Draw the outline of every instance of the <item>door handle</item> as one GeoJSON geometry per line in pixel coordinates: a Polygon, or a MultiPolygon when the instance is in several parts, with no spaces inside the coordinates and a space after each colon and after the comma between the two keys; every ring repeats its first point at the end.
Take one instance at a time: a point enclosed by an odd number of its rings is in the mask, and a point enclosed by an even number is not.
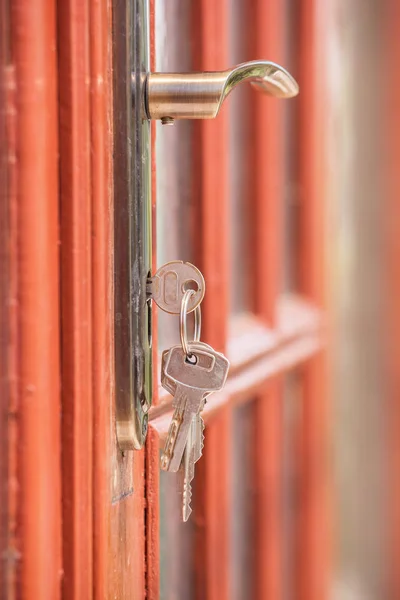
{"type": "Polygon", "coordinates": [[[272,62],[259,60],[247,62],[225,71],[213,72],[181,73],[149,73],[144,86],[144,112],[148,119],[161,119],[163,124],[173,124],[175,119],[206,119],[216,117],[224,100],[236,86],[246,81],[250,83],[258,90],[270,96],[281,98],[290,98],[296,96],[299,91],[299,86],[291,74],[281,66],[272,62]]]}

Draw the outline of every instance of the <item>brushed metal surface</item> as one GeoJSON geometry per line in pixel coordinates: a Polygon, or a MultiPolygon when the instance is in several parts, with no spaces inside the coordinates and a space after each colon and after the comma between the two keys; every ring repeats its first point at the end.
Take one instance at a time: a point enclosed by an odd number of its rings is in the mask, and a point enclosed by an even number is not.
{"type": "Polygon", "coordinates": [[[224,100],[235,87],[244,82],[249,82],[258,90],[268,95],[280,98],[290,98],[296,96],[300,90],[294,78],[282,67],[272,62],[259,60],[247,62],[225,71],[215,72],[181,73],[150,73],[147,78],[144,100],[145,107],[144,111],[150,119],[162,119],[169,123],[174,119],[204,119],[216,117],[224,100]]]}
{"type": "Polygon", "coordinates": [[[114,101],[114,255],[115,368],[116,430],[120,448],[124,450],[139,449],[143,446],[147,432],[148,410],[151,404],[152,387],[151,332],[151,309],[146,293],[146,282],[151,273],[151,162],[150,122],[142,117],[141,100],[145,75],[150,70],[149,51],[149,23],[148,0],[127,0],[125,7],[126,20],[123,24],[118,20],[119,31],[114,32],[114,79],[113,83],[114,101]]]}

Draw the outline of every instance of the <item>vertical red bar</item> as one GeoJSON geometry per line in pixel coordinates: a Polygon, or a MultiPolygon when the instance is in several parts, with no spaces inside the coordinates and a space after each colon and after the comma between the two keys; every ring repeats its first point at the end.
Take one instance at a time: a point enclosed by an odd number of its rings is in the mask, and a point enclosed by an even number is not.
{"type": "Polygon", "coordinates": [[[91,267],[91,224],[90,117],[89,11],[88,1],[68,0],[58,4],[59,69],[60,167],[61,212],[61,306],[62,328],[62,462],[63,500],[63,592],[66,598],[85,599],[92,594],[92,382],[91,267]]]}
{"type": "MultiPolygon", "coordinates": [[[[203,307],[203,339],[219,350],[223,350],[226,342],[228,310],[228,179],[227,110],[223,107],[217,119],[196,124],[194,138],[193,193],[198,211],[198,227],[195,233],[197,240],[197,260],[207,283],[207,292],[203,307]]],[[[204,456],[196,468],[194,512],[196,553],[195,578],[196,598],[207,598],[211,600],[228,600],[230,596],[230,555],[229,551],[230,519],[230,409],[222,411],[207,428],[204,456]]],[[[194,9],[193,36],[198,51],[194,59],[194,70],[202,71],[224,69],[228,66],[228,5],[226,0],[217,3],[212,0],[200,0],[194,9]]]]}
{"type": "Polygon", "coordinates": [[[17,246],[17,203],[16,174],[17,170],[16,151],[16,130],[17,124],[15,66],[10,60],[10,23],[7,8],[3,2],[0,8],[0,68],[3,78],[0,85],[0,553],[3,558],[0,568],[0,597],[16,598],[16,573],[17,569],[16,510],[17,490],[16,481],[17,441],[16,414],[18,396],[17,351],[18,336],[17,323],[17,285],[18,279],[17,246]]]}
{"type": "MultiPolygon", "coordinates": [[[[253,208],[252,220],[253,242],[251,253],[254,260],[253,287],[254,311],[271,326],[276,325],[276,312],[283,268],[282,216],[284,195],[283,184],[283,106],[281,100],[252,93],[251,146],[246,149],[250,163],[249,198],[253,208]]],[[[282,537],[283,533],[282,510],[282,417],[283,413],[281,380],[274,380],[262,395],[256,398],[254,420],[254,488],[255,492],[254,521],[255,540],[254,565],[255,598],[282,598],[282,537]]],[[[250,50],[249,58],[263,58],[282,64],[284,45],[284,9],[281,0],[257,0],[249,11],[252,16],[248,29],[251,33],[249,41],[250,50]]]]}
{"type": "Polygon", "coordinates": [[[324,269],[325,265],[324,258],[324,177],[325,179],[322,127],[323,110],[328,108],[324,105],[322,73],[318,69],[322,57],[317,55],[318,51],[323,52],[318,43],[317,29],[322,26],[322,11],[317,11],[317,0],[302,0],[300,7],[298,75],[300,90],[299,97],[296,101],[298,105],[298,161],[300,206],[299,215],[300,238],[298,245],[298,281],[301,292],[320,305],[324,305],[324,269]]]}
{"type": "Polygon", "coordinates": [[[16,88],[19,92],[15,95],[16,125],[17,199],[18,303],[16,311],[18,332],[17,350],[18,394],[17,420],[19,436],[14,440],[18,463],[18,481],[18,548],[20,555],[18,597],[57,600],[60,596],[61,575],[60,420],[60,364],[58,237],[58,137],[56,29],[55,3],[50,0],[17,0],[11,3],[11,53],[16,75],[16,88]]]}
{"type": "MultiPolygon", "coordinates": [[[[8,54],[9,50],[6,43],[6,31],[9,27],[4,2],[0,6],[0,71],[2,78],[0,85],[0,550],[1,556],[6,557],[9,543],[8,537],[9,523],[8,481],[9,475],[9,435],[8,416],[10,409],[9,353],[11,338],[9,328],[10,317],[9,304],[10,297],[9,287],[11,282],[10,265],[10,201],[8,181],[10,172],[9,157],[14,148],[9,148],[11,140],[8,135],[8,131],[13,103],[8,88],[11,82],[12,69],[9,76],[10,81],[6,81],[8,54]]],[[[0,596],[6,596],[9,567],[8,559],[4,559],[0,565],[0,596]]]]}
{"type": "MultiPolygon", "coordinates": [[[[325,174],[322,120],[328,108],[324,100],[324,82],[320,79],[324,69],[319,68],[324,49],[320,41],[323,28],[323,11],[315,0],[303,0],[300,5],[299,36],[299,68],[298,75],[300,90],[298,105],[298,180],[300,193],[299,202],[298,281],[301,292],[320,306],[324,306],[325,277],[324,236],[324,183],[325,174]]],[[[300,481],[297,562],[297,587],[302,600],[317,600],[328,597],[329,581],[330,546],[328,512],[328,490],[329,474],[328,451],[328,397],[326,357],[323,352],[308,363],[303,371],[302,418],[301,424],[299,462],[300,481]]]]}
{"type": "Polygon", "coordinates": [[[93,587],[93,599],[102,600],[110,594],[109,574],[111,563],[109,555],[110,523],[110,459],[111,453],[110,404],[112,397],[112,371],[110,367],[113,359],[111,318],[112,312],[112,281],[113,275],[111,245],[113,223],[110,217],[112,213],[110,192],[111,182],[111,134],[109,124],[111,120],[111,76],[109,72],[109,35],[111,16],[110,0],[101,3],[97,0],[90,0],[90,69],[91,81],[90,108],[91,116],[90,127],[91,131],[92,245],[92,354],[93,376],[93,587]]]}
{"type": "MultiPolygon", "coordinates": [[[[283,102],[291,102],[269,97],[253,91],[251,99],[252,111],[250,145],[246,149],[250,166],[249,190],[248,197],[253,209],[252,221],[253,245],[251,252],[254,263],[254,274],[252,278],[254,305],[254,311],[273,327],[276,323],[277,300],[281,290],[283,265],[282,246],[282,223],[284,194],[283,179],[284,174],[283,153],[283,102]]],[[[284,9],[281,0],[256,0],[251,11],[252,19],[249,25],[250,41],[250,56],[269,60],[282,64],[284,60],[284,9]]]]}

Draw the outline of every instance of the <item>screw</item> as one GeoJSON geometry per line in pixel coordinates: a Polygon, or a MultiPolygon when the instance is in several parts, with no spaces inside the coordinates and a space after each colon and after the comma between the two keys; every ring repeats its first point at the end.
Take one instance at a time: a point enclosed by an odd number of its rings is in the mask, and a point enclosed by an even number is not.
{"type": "Polygon", "coordinates": [[[168,116],[163,116],[165,117],[161,117],[161,121],[162,125],[173,125],[174,123],[174,119],[172,117],[168,116]]]}

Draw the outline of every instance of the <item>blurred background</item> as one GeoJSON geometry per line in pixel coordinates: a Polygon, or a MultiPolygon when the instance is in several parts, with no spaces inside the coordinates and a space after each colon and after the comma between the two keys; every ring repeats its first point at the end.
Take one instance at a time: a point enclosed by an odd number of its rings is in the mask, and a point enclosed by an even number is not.
{"type": "MultiPolygon", "coordinates": [[[[332,560],[329,598],[336,600],[381,600],[400,597],[397,578],[399,462],[397,456],[399,387],[398,382],[398,268],[400,224],[398,218],[399,163],[398,69],[396,65],[400,44],[400,13],[396,2],[371,0],[324,0],[316,2],[317,36],[311,43],[315,60],[310,81],[319,88],[318,107],[310,101],[309,112],[319,111],[320,151],[325,154],[320,171],[313,171],[319,187],[317,199],[324,222],[319,249],[325,263],[324,301],[329,317],[328,399],[326,436],[329,447],[329,501],[332,560]]],[[[252,310],[251,256],[251,188],[248,184],[253,166],[244,158],[251,141],[254,114],[250,107],[253,92],[243,86],[229,100],[230,299],[231,315],[252,310]]],[[[192,231],[186,227],[192,208],[190,172],[193,124],[181,123],[172,131],[159,130],[157,137],[158,254],[160,263],[177,255],[193,260],[192,231]],[[176,235],[171,237],[171,209],[177,229],[176,235]]],[[[250,598],[253,533],[251,526],[251,486],[246,478],[247,451],[252,433],[250,401],[236,409],[233,416],[234,440],[240,439],[240,449],[236,449],[233,469],[234,521],[234,598],[250,598]]],[[[282,208],[282,260],[279,292],[288,293],[299,290],[296,269],[301,185],[298,178],[298,152],[307,151],[298,146],[298,104],[295,100],[282,102],[284,124],[282,208]]],[[[286,375],[284,382],[283,451],[284,553],[283,598],[297,598],[293,575],[296,558],[296,434],[300,421],[300,392],[296,372],[286,375]]],[[[196,49],[184,35],[193,17],[190,2],[156,2],[157,71],[190,70],[196,49]]],[[[183,582],[190,586],[190,531],[181,529],[177,503],[175,532],[170,521],[173,481],[162,473],[161,554],[165,589],[184,589],[181,597],[191,597],[183,582]],[[178,563],[186,565],[184,577],[178,567],[179,584],[173,578],[167,547],[178,539],[182,551],[178,563]]],[[[300,80],[300,96],[308,93],[299,71],[306,41],[300,37],[301,2],[282,0],[283,49],[278,61],[300,80]]],[[[229,0],[229,65],[251,59],[252,15],[254,6],[246,0],[229,0]]],[[[174,337],[175,324],[159,315],[159,343],[166,348],[174,337]]],[[[307,125],[301,141],[307,146],[307,125]]]]}

